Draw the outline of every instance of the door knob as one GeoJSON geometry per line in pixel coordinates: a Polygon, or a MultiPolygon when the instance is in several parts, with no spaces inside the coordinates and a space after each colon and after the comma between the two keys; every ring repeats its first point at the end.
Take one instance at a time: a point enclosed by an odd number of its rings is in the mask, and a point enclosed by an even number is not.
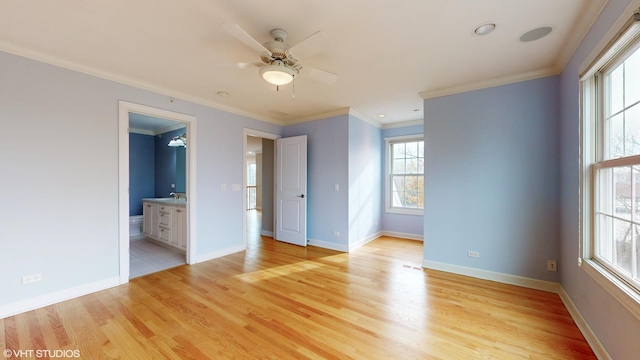
{"type": "Polygon", "coordinates": [[[302,195],[297,195],[297,197],[304,198],[304,194],[300,194],[302,195]]]}

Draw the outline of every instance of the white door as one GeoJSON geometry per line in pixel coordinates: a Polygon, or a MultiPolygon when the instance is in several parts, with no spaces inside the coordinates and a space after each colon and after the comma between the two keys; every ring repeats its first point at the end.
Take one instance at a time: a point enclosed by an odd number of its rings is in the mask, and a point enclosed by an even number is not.
{"type": "Polygon", "coordinates": [[[276,216],[275,239],[281,241],[306,247],[307,241],[306,225],[307,177],[307,135],[276,139],[276,192],[275,196],[276,210],[276,216]]]}

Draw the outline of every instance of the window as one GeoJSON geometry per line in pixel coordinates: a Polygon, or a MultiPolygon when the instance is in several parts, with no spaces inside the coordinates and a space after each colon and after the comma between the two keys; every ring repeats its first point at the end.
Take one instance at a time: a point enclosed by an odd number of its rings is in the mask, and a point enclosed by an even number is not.
{"type": "Polygon", "coordinates": [[[386,140],[386,144],[387,162],[386,166],[388,177],[387,176],[386,196],[387,212],[422,215],[424,207],[424,143],[422,135],[414,135],[409,137],[400,137],[390,138],[386,140]]]}
{"type": "Polygon", "coordinates": [[[629,25],[627,31],[612,45],[601,54],[582,77],[583,121],[583,185],[583,224],[582,254],[587,260],[588,268],[595,268],[609,283],[605,287],[614,285],[632,298],[637,304],[640,299],[640,41],[640,15],[639,19],[629,25]]]}

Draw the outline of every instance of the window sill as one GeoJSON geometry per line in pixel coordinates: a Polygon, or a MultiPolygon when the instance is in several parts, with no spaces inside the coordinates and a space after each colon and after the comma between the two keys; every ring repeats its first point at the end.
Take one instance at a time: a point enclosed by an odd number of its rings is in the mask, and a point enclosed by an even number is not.
{"type": "Polygon", "coordinates": [[[400,214],[407,215],[423,216],[424,212],[423,210],[406,209],[396,208],[386,208],[386,213],[400,214]]]}
{"type": "Polygon", "coordinates": [[[640,295],[633,289],[616,277],[610,274],[600,265],[597,262],[583,258],[581,267],[583,271],[589,275],[593,279],[619,302],[640,321],[640,295]]]}

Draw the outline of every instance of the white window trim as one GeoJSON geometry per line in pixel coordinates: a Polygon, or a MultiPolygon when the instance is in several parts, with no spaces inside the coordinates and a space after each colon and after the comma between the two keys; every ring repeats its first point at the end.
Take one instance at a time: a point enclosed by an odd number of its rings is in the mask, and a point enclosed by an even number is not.
{"type": "Polygon", "coordinates": [[[595,147],[591,145],[602,132],[597,128],[594,119],[597,115],[596,96],[592,91],[595,87],[594,74],[611,59],[616,56],[628,41],[640,32],[640,24],[636,23],[626,29],[629,19],[628,14],[637,11],[640,1],[634,1],[627,9],[594,51],[589,65],[581,72],[580,91],[581,110],[580,133],[580,180],[579,197],[580,201],[579,214],[579,229],[578,266],[590,277],[603,288],[638,319],[640,320],[640,294],[632,287],[614,275],[606,268],[598,262],[591,260],[594,243],[593,233],[594,229],[593,219],[594,207],[592,196],[595,186],[592,166],[597,160],[595,147]],[[625,29],[621,31],[613,29],[625,29]]]}
{"type": "Polygon", "coordinates": [[[392,207],[392,203],[391,198],[392,194],[390,190],[391,188],[391,158],[389,149],[392,142],[400,142],[414,140],[420,140],[424,141],[424,134],[414,134],[412,135],[395,136],[393,137],[385,138],[385,208],[385,212],[388,213],[410,215],[417,215],[422,216],[424,213],[424,209],[416,209],[392,207]]]}

